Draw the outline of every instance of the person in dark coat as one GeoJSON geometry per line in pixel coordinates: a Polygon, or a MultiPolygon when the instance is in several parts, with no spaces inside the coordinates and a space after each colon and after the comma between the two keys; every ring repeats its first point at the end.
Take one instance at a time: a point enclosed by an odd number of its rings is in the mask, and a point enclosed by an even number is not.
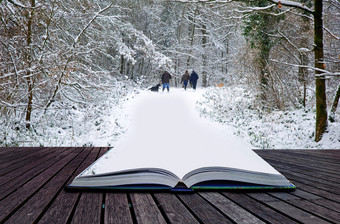
{"type": "Polygon", "coordinates": [[[185,91],[186,90],[188,82],[190,77],[188,71],[189,70],[186,70],[184,75],[182,76],[181,83],[183,83],[184,87],[185,91]]]}
{"type": "Polygon", "coordinates": [[[189,79],[192,86],[195,91],[196,89],[197,81],[199,78],[197,73],[193,70],[190,76],[190,79],[189,79]]]}
{"type": "Polygon", "coordinates": [[[170,73],[166,71],[162,74],[161,81],[162,79],[163,88],[163,92],[166,86],[167,89],[169,93],[170,84],[170,80],[172,77],[170,73]]]}

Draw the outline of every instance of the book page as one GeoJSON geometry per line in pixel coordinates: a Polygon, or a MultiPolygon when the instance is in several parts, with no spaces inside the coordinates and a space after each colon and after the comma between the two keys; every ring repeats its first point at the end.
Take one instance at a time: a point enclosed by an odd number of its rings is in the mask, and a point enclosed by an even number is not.
{"type": "Polygon", "coordinates": [[[107,154],[103,156],[82,175],[97,174],[137,168],[159,168],[168,170],[181,178],[187,173],[197,168],[213,166],[229,167],[234,168],[266,173],[279,174],[278,172],[254,152],[252,150],[252,146],[233,134],[231,127],[212,122],[204,118],[201,118],[195,108],[195,104],[199,93],[192,91],[187,91],[172,88],[169,93],[165,92],[161,93],[143,92],[138,95],[132,100],[126,109],[130,124],[127,131],[107,154]]]}

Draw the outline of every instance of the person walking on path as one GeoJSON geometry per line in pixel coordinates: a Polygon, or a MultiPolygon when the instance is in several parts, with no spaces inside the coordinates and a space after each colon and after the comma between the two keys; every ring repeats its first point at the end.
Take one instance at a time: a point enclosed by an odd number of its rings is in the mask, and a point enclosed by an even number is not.
{"type": "Polygon", "coordinates": [[[168,92],[169,92],[170,84],[170,80],[172,77],[170,73],[166,71],[162,74],[161,81],[162,79],[163,89],[162,88],[163,92],[166,86],[168,92]]]}
{"type": "Polygon", "coordinates": [[[190,76],[190,77],[189,81],[190,79],[190,84],[191,84],[194,90],[196,90],[197,81],[199,78],[197,73],[193,70],[190,76]]]}
{"type": "Polygon", "coordinates": [[[186,70],[184,75],[182,76],[181,83],[183,83],[184,87],[185,91],[186,90],[188,82],[190,77],[189,76],[188,70],[186,70]]]}

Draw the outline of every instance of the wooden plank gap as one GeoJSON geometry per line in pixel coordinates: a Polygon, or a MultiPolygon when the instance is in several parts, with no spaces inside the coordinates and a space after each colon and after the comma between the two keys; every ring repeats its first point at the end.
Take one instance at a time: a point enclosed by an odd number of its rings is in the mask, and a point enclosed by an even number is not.
{"type": "MultiPolygon", "coordinates": [[[[256,193],[258,194],[252,193],[254,194],[248,194],[250,197],[262,202],[268,206],[269,206],[278,212],[285,215],[290,217],[300,222],[312,224],[316,224],[329,223],[325,219],[317,215],[316,215],[311,211],[307,211],[302,208],[303,207],[296,206],[293,204],[289,203],[289,200],[285,200],[288,194],[282,194],[285,195],[280,197],[282,198],[277,198],[272,196],[265,193],[256,193]],[[271,198],[271,200],[267,199],[271,198]]],[[[295,201],[299,201],[301,204],[303,199],[295,199],[295,201]]]]}
{"type": "Polygon", "coordinates": [[[167,223],[169,223],[167,224],[171,223],[169,219],[169,218],[166,213],[157,199],[154,194],[151,194],[151,196],[158,208],[166,222],[167,223]]]}
{"type": "Polygon", "coordinates": [[[224,214],[229,217],[232,221],[236,223],[253,224],[264,224],[265,222],[258,218],[248,211],[232,201],[221,194],[217,192],[203,192],[198,194],[201,196],[210,203],[217,209],[224,214]]]}
{"type": "MultiPolygon", "coordinates": [[[[78,197],[81,192],[70,192],[62,190],[49,208],[45,213],[39,222],[43,224],[56,223],[67,223],[68,218],[69,219],[74,207],[77,202],[78,197]]],[[[85,169],[90,164],[95,160],[97,154],[96,150],[87,151],[89,150],[84,150],[84,153],[89,153],[85,160],[80,164],[78,165],[76,170],[74,171],[73,175],[70,175],[68,182],[64,184],[64,186],[68,185],[74,178],[77,174],[85,169]]]]}
{"type": "Polygon", "coordinates": [[[194,224],[198,224],[199,222],[192,214],[190,210],[187,208],[185,206],[176,195],[177,194],[165,192],[167,193],[160,192],[162,193],[155,193],[154,195],[157,199],[158,202],[162,208],[164,210],[165,214],[170,221],[170,223],[179,223],[194,224]]]}
{"type": "Polygon", "coordinates": [[[72,221],[74,216],[78,203],[79,204],[80,199],[82,195],[82,193],[79,193],[75,203],[74,204],[74,205],[70,214],[68,218],[66,223],[69,224],[71,223],[71,219],[72,221]]]}
{"type": "Polygon", "coordinates": [[[131,193],[130,195],[132,203],[133,203],[133,208],[135,212],[136,218],[138,223],[153,224],[162,224],[166,223],[166,222],[158,207],[152,197],[149,193],[131,193]]]}
{"type": "MultiPolygon", "coordinates": [[[[57,192],[50,201],[42,212],[38,217],[36,220],[38,223],[45,214],[51,207],[52,205],[60,195],[63,190],[64,190],[64,186],[69,182],[72,181],[77,170],[78,166],[77,165],[71,175],[67,178],[57,192]]],[[[77,159],[77,157],[72,160],[72,163],[82,164],[90,155],[91,151],[87,152],[84,149],[84,158],[80,159],[78,163],[78,161],[73,161],[77,159]]],[[[79,153],[78,157],[80,155],[79,153]]]]}
{"type": "Polygon", "coordinates": [[[131,206],[129,206],[130,201],[129,203],[128,197],[126,193],[122,193],[108,192],[107,194],[106,192],[105,205],[105,217],[104,223],[111,224],[109,223],[119,224],[123,224],[136,223],[136,219],[134,223],[133,218],[131,213],[132,211],[131,206]]]}
{"type": "Polygon", "coordinates": [[[103,193],[102,201],[101,205],[102,204],[101,210],[100,221],[101,224],[102,224],[106,223],[104,222],[105,218],[105,211],[106,207],[105,203],[106,199],[106,193],[103,193]]]}
{"type": "Polygon", "coordinates": [[[199,195],[195,193],[191,194],[192,193],[185,193],[187,194],[181,193],[183,194],[178,194],[179,196],[182,200],[199,218],[203,223],[223,223],[227,224],[228,223],[232,223],[232,221],[208,202],[203,198],[199,195]]]}
{"type": "Polygon", "coordinates": [[[0,210],[2,210],[2,213],[0,213],[0,220],[7,216],[8,213],[11,213],[19,208],[30,199],[51,179],[50,177],[59,172],[64,165],[77,156],[80,152],[78,150],[69,154],[60,160],[52,166],[49,167],[37,176],[36,176],[24,185],[23,185],[18,188],[12,193],[4,199],[2,201],[0,204],[0,210]]]}
{"type": "Polygon", "coordinates": [[[289,224],[297,223],[301,223],[297,221],[297,220],[287,216],[287,215],[275,210],[269,206],[264,203],[253,198],[243,193],[222,192],[222,194],[235,203],[236,203],[260,219],[268,223],[291,223],[289,224]]]}
{"type": "Polygon", "coordinates": [[[137,222],[137,218],[133,207],[134,207],[133,203],[132,202],[130,193],[127,193],[128,204],[132,220],[134,224],[135,224],[139,223],[137,222]]]}
{"type": "Polygon", "coordinates": [[[183,205],[191,214],[199,223],[203,224],[203,222],[200,218],[190,207],[190,206],[185,203],[181,198],[180,196],[179,198],[179,194],[176,194],[176,196],[178,199],[183,205]]]}
{"type": "Polygon", "coordinates": [[[288,204],[289,204],[308,213],[312,214],[315,216],[330,222],[336,222],[334,223],[340,222],[340,215],[339,211],[332,211],[325,207],[321,205],[315,204],[314,202],[299,198],[299,197],[295,196],[291,197],[286,196],[290,194],[270,193],[270,195],[278,199],[282,200],[288,204]]]}
{"type": "Polygon", "coordinates": [[[64,185],[70,177],[72,173],[76,170],[79,164],[82,160],[88,156],[88,152],[84,151],[80,151],[80,153],[74,158],[68,162],[66,166],[65,166],[54,175],[49,181],[42,185],[38,192],[13,215],[8,221],[8,223],[20,223],[21,220],[25,220],[26,223],[34,223],[38,221],[42,217],[45,212],[47,208],[46,207],[50,205],[56,197],[57,194],[63,189],[64,185]],[[28,217],[27,214],[31,214],[28,217]]]}

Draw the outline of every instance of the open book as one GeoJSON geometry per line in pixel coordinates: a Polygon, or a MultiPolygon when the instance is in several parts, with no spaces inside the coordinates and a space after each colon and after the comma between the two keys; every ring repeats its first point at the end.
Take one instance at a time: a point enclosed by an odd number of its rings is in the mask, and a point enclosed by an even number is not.
{"type": "Polygon", "coordinates": [[[188,173],[182,178],[167,170],[156,168],[149,168],[131,169],[95,175],[79,175],[67,188],[80,189],[105,189],[128,190],[168,190],[177,191],[213,189],[295,189],[295,186],[291,183],[283,176],[279,174],[264,173],[225,167],[204,167],[192,171],[188,173]]]}
{"type": "Polygon", "coordinates": [[[242,140],[225,127],[201,118],[196,111],[194,101],[195,93],[173,90],[168,94],[141,94],[136,97],[128,110],[130,114],[131,124],[125,135],[117,142],[113,148],[75,178],[68,188],[79,189],[118,189],[127,190],[168,189],[172,190],[221,189],[292,189],[296,187],[253,151],[251,149],[251,145],[242,140]]]}

